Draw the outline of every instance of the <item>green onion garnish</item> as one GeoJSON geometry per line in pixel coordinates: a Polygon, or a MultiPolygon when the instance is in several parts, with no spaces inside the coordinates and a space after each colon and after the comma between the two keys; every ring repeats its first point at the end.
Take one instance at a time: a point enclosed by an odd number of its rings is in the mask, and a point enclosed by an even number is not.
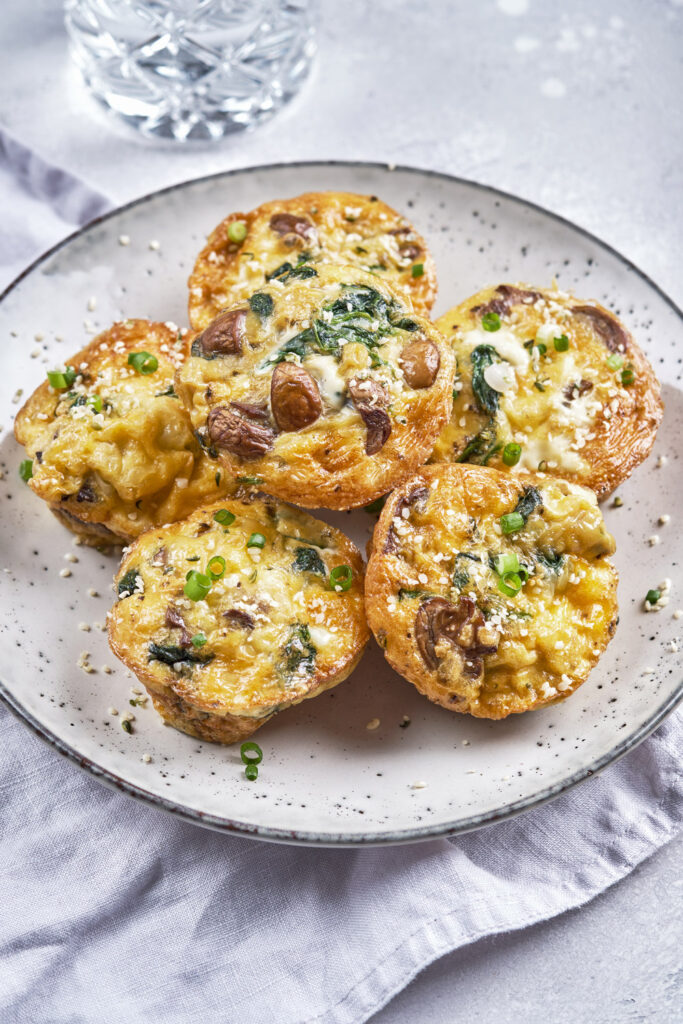
{"type": "Polygon", "coordinates": [[[218,510],[213,517],[215,521],[224,526],[230,526],[235,520],[235,515],[227,509],[222,508],[218,510]]]}
{"type": "Polygon", "coordinates": [[[207,595],[211,587],[211,580],[208,576],[201,573],[196,570],[190,570],[187,574],[184,589],[185,596],[194,601],[203,600],[207,595]]]}
{"type": "Polygon", "coordinates": [[[412,278],[418,278],[423,276],[424,270],[424,265],[421,263],[412,265],[412,278]]]}
{"type": "Polygon", "coordinates": [[[77,376],[76,372],[72,367],[67,366],[64,371],[48,371],[47,375],[50,386],[57,390],[63,390],[72,386],[77,376]]]}
{"type": "Polygon", "coordinates": [[[542,342],[537,342],[535,346],[538,350],[540,355],[544,355],[547,351],[547,346],[542,342]]]}
{"type": "Polygon", "coordinates": [[[623,386],[628,387],[634,383],[635,379],[635,373],[633,368],[631,364],[628,364],[625,369],[622,370],[621,375],[621,382],[623,386]]]}
{"type": "Polygon", "coordinates": [[[518,573],[520,568],[519,560],[517,554],[513,552],[503,553],[496,556],[494,560],[495,571],[501,576],[511,572],[518,573]]]}
{"type": "Polygon", "coordinates": [[[19,474],[21,479],[26,482],[32,478],[33,474],[33,460],[29,459],[23,459],[19,466],[19,474]]]}
{"type": "Polygon", "coordinates": [[[209,561],[207,567],[207,572],[213,582],[219,579],[224,575],[226,568],[226,560],[221,556],[213,556],[209,561]]]}
{"type": "Polygon", "coordinates": [[[132,733],[132,729],[131,722],[127,719],[123,719],[121,722],[122,729],[128,733],[132,733]]]}
{"type": "Polygon", "coordinates": [[[329,580],[331,588],[338,592],[349,591],[353,581],[353,573],[351,567],[347,565],[336,566],[330,573],[329,580]]]}
{"type": "Polygon", "coordinates": [[[646,601],[651,605],[655,605],[660,600],[661,596],[661,589],[652,589],[647,592],[646,601]]]}
{"type": "Polygon", "coordinates": [[[258,777],[258,767],[254,764],[248,764],[245,768],[245,775],[248,781],[255,781],[258,777]]]}
{"type": "Polygon", "coordinates": [[[103,407],[103,402],[101,396],[96,394],[88,397],[86,401],[86,405],[91,406],[96,414],[101,412],[103,407]]]}
{"type": "Polygon", "coordinates": [[[554,346],[556,351],[561,352],[567,351],[570,345],[569,338],[564,334],[559,337],[553,339],[554,346]]]}
{"type": "Polygon", "coordinates": [[[501,326],[501,320],[499,315],[494,312],[487,312],[482,318],[482,326],[485,331],[490,332],[495,332],[499,330],[501,326]]]}
{"type": "Polygon", "coordinates": [[[519,531],[524,525],[525,521],[523,516],[518,512],[511,512],[500,517],[500,524],[503,534],[509,534],[519,531]]]}
{"type": "Polygon", "coordinates": [[[616,370],[622,367],[623,363],[623,356],[618,353],[612,353],[606,360],[606,364],[610,370],[616,370]]]}
{"type": "Polygon", "coordinates": [[[506,465],[511,467],[517,464],[520,460],[522,452],[522,447],[518,443],[512,442],[505,445],[502,456],[503,463],[506,465]]]}
{"type": "Polygon", "coordinates": [[[522,584],[522,580],[519,574],[512,572],[507,572],[498,580],[498,588],[505,596],[514,597],[520,591],[522,584]]]}
{"type": "Polygon", "coordinates": [[[191,643],[195,648],[199,648],[203,646],[207,643],[207,639],[204,634],[200,632],[200,633],[194,635],[191,639],[191,643]]]}
{"type": "Polygon", "coordinates": [[[240,750],[240,754],[242,762],[247,765],[259,765],[263,759],[263,754],[262,750],[258,744],[252,741],[248,741],[241,744],[240,750]]]}
{"type": "Polygon", "coordinates": [[[263,483],[263,478],[256,476],[240,476],[236,478],[238,483],[257,486],[263,483]]]}
{"type": "Polygon", "coordinates": [[[264,535],[258,532],[253,532],[250,536],[247,542],[247,548],[254,548],[263,549],[266,543],[266,539],[264,535]]]}
{"type": "Polygon", "coordinates": [[[154,372],[158,369],[158,359],[153,355],[145,351],[130,353],[127,360],[128,365],[133,366],[136,371],[144,375],[148,375],[154,372]]]}
{"type": "Polygon", "coordinates": [[[235,243],[241,243],[246,238],[247,232],[247,226],[245,221],[233,221],[228,227],[227,232],[229,240],[235,243]]]}

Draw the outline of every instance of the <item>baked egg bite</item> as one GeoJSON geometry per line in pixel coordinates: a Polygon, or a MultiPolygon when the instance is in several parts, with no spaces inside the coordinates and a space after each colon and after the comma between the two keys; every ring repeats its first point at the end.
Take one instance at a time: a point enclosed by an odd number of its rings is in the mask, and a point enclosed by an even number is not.
{"type": "Polygon", "coordinates": [[[159,714],[172,726],[200,739],[232,744],[247,737],[279,711],[314,696],[344,680],[359,661],[369,636],[364,614],[363,563],[357,548],[339,531],[297,509],[254,491],[202,508],[183,521],[147,532],[128,549],[115,581],[118,600],[109,616],[109,641],[114,652],[146,687],[159,714]]]}
{"type": "Polygon", "coordinates": [[[366,504],[393,488],[427,458],[451,411],[454,354],[431,322],[417,315],[378,278],[353,267],[317,265],[306,279],[272,280],[240,303],[223,312],[192,342],[190,354],[176,376],[176,388],[190,413],[195,430],[209,454],[217,458],[234,477],[255,476],[265,491],[303,506],[346,509],[366,504]]]}
{"type": "Polygon", "coordinates": [[[184,334],[173,325],[136,319],[117,323],[96,337],[61,368],[52,371],[26,402],[15,420],[15,435],[32,460],[30,487],[68,528],[93,545],[124,544],[149,528],[182,518],[202,503],[235,489],[224,472],[206,457],[194,436],[188,415],[174,390],[174,375],[185,354],[184,334]]]}
{"type": "Polygon", "coordinates": [[[480,292],[441,317],[436,324],[453,345],[457,361],[453,414],[436,445],[431,461],[477,463],[513,473],[543,471],[592,488],[601,501],[649,455],[662,414],[659,384],[649,363],[629,332],[611,312],[594,302],[586,302],[560,290],[503,284],[480,292]]]}
{"type": "Polygon", "coordinates": [[[495,720],[564,700],[582,684],[614,635],[617,619],[617,572],[607,559],[615,550],[615,542],[606,529],[593,492],[577,485],[539,473],[520,479],[491,469],[460,465],[427,465],[389,496],[374,532],[366,579],[366,607],[370,626],[389,663],[429,699],[449,710],[495,720]]]}
{"type": "Polygon", "coordinates": [[[416,312],[428,315],[435,298],[437,286],[435,265],[424,240],[406,219],[375,196],[332,191],[307,193],[291,199],[268,202],[249,212],[229,214],[212,232],[198,257],[189,279],[189,319],[195,330],[204,330],[223,308],[248,298],[269,279],[284,280],[292,276],[306,278],[315,262],[333,262],[356,266],[386,280],[403,300],[411,302],[416,312]]]}

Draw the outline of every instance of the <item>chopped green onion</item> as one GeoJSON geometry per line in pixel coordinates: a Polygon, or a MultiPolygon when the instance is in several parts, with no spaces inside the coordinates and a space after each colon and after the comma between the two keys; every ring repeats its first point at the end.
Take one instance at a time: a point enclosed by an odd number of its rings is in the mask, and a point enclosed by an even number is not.
{"type": "Polygon", "coordinates": [[[258,744],[252,741],[248,741],[241,744],[240,750],[240,754],[242,762],[247,765],[259,765],[263,759],[263,754],[262,750],[258,744]]]}
{"type": "Polygon", "coordinates": [[[207,572],[213,582],[219,579],[224,575],[226,568],[226,560],[221,556],[213,556],[209,561],[207,567],[207,572]]]}
{"type": "Polygon", "coordinates": [[[257,486],[263,483],[263,478],[256,476],[240,476],[236,478],[238,483],[257,486]]]}
{"type": "Polygon", "coordinates": [[[229,526],[235,521],[236,515],[224,508],[218,510],[213,517],[215,521],[224,526],[229,526]]]}
{"type": "Polygon", "coordinates": [[[132,733],[132,728],[130,720],[124,718],[121,722],[122,729],[128,733],[132,733]]]}
{"type": "Polygon", "coordinates": [[[646,601],[651,605],[655,605],[660,600],[661,596],[661,589],[652,589],[647,592],[646,601]]]}
{"type": "Polygon", "coordinates": [[[564,334],[559,337],[553,339],[554,346],[556,351],[561,352],[567,351],[570,345],[569,338],[564,334]]]}
{"type": "Polygon", "coordinates": [[[187,574],[184,589],[184,595],[194,601],[203,600],[207,595],[211,587],[211,579],[207,576],[195,570],[190,570],[187,574]]]}
{"type": "Polygon", "coordinates": [[[623,386],[628,387],[634,383],[635,379],[635,373],[633,368],[631,364],[628,364],[625,369],[622,370],[621,375],[621,382],[623,386]]]}
{"type": "Polygon", "coordinates": [[[241,243],[246,238],[247,232],[247,226],[245,221],[233,221],[228,227],[227,232],[229,240],[235,243],[241,243]]]}
{"type": "Polygon", "coordinates": [[[96,414],[101,412],[103,407],[103,402],[101,396],[96,394],[88,397],[86,401],[86,405],[91,406],[96,414]]]}
{"type": "Polygon", "coordinates": [[[29,459],[26,459],[21,461],[19,468],[19,474],[21,479],[26,482],[32,478],[33,474],[33,460],[29,459]]]}
{"type": "Polygon", "coordinates": [[[505,596],[514,597],[518,593],[522,586],[522,578],[516,573],[512,572],[508,572],[499,579],[498,584],[498,588],[505,596]]]}
{"type": "Polygon", "coordinates": [[[50,386],[57,390],[63,390],[71,387],[75,380],[77,375],[75,370],[71,367],[67,366],[64,371],[48,371],[47,375],[50,386]]]}
{"type": "Polygon", "coordinates": [[[612,353],[606,360],[606,364],[610,370],[617,370],[621,368],[623,364],[624,360],[622,355],[618,353],[612,353]]]}
{"type": "Polygon", "coordinates": [[[540,355],[544,355],[547,351],[547,346],[542,342],[537,342],[535,347],[538,349],[540,355]]]}
{"type": "Polygon", "coordinates": [[[347,565],[336,566],[330,573],[329,578],[330,586],[337,592],[350,590],[353,580],[353,573],[351,567],[347,565]]]}
{"type": "Polygon", "coordinates": [[[518,512],[511,512],[500,517],[500,524],[503,534],[510,534],[522,529],[525,523],[524,517],[518,512]]]}
{"type": "Polygon", "coordinates": [[[507,573],[511,572],[518,573],[520,568],[518,556],[514,551],[507,553],[502,553],[494,557],[495,570],[501,577],[507,573]]]}
{"type": "Polygon", "coordinates": [[[502,456],[503,463],[506,465],[511,467],[517,464],[520,460],[522,452],[522,448],[520,444],[512,442],[505,445],[502,456]]]}
{"type": "Polygon", "coordinates": [[[264,535],[255,531],[250,536],[247,542],[247,548],[254,548],[263,549],[266,543],[266,539],[264,535]]]}
{"type": "Polygon", "coordinates": [[[158,359],[153,355],[145,351],[131,353],[128,355],[127,364],[133,366],[136,371],[144,375],[148,375],[154,372],[158,369],[158,359]]]}
{"type": "Polygon", "coordinates": [[[501,326],[501,320],[499,315],[494,312],[487,312],[482,318],[482,326],[485,331],[490,332],[495,332],[499,330],[501,326]]]}
{"type": "Polygon", "coordinates": [[[254,764],[248,764],[245,769],[245,774],[246,778],[250,781],[255,781],[258,777],[258,767],[254,764]]]}
{"type": "Polygon", "coordinates": [[[412,278],[418,278],[424,275],[424,265],[421,263],[412,265],[412,278]]]}
{"type": "Polygon", "coordinates": [[[194,635],[191,639],[191,643],[195,648],[199,648],[205,645],[208,641],[204,634],[200,632],[200,633],[194,635]]]}

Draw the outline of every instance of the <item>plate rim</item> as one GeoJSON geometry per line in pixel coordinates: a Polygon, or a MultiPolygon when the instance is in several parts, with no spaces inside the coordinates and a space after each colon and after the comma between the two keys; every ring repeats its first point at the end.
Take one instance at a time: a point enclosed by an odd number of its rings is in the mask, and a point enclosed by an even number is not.
{"type": "MultiPolygon", "coordinates": [[[[6,682],[0,677],[0,700],[43,741],[100,782],[148,805],[214,831],[281,843],[327,847],[379,846],[418,842],[462,834],[510,819],[526,811],[543,805],[614,763],[643,742],[683,700],[683,680],[665,703],[632,734],[589,765],[535,794],[483,813],[462,818],[453,822],[415,828],[358,833],[322,832],[255,825],[199,810],[149,791],[86,757],[37,719],[12,692],[6,682]]],[[[21,271],[0,294],[0,304],[39,266],[95,226],[151,200],[208,181],[261,171],[319,167],[368,168],[389,173],[398,171],[436,178],[497,196],[542,214],[581,235],[612,255],[658,294],[683,323],[683,311],[653,279],[621,252],[583,227],[535,202],[493,186],[446,172],[409,165],[373,161],[326,159],[314,160],[282,161],[234,168],[184,180],[147,193],[95,217],[46,250],[21,271]]]]}

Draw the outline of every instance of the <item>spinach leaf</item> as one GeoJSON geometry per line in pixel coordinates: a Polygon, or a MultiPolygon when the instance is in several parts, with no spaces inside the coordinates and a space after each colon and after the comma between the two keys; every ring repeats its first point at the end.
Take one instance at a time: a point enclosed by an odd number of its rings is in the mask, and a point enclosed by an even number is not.
{"type": "Polygon", "coordinates": [[[513,511],[520,514],[526,523],[529,517],[535,509],[543,504],[543,500],[539,491],[534,486],[527,486],[524,489],[513,511]]]}
{"type": "Polygon", "coordinates": [[[459,589],[463,589],[470,581],[469,573],[463,569],[456,569],[453,574],[452,581],[454,586],[459,589]]]}
{"type": "Polygon", "coordinates": [[[309,572],[318,574],[324,577],[327,575],[324,563],[314,547],[299,547],[295,549],[295,561],[291,567],[298,572],[309,572]]]}
{"type": "Polygon", "coordinates": [[[564,555],[549,549],[545,551],[536,550],[535,555],[537,562],[543,566],[549,572],[555,574],[559,574],[564,562],[564,555]]]}
{"type": "Polygon", "coordinates": [[[415,590],[404,588],[400,588],[398,594],[399,603],[406,599],[427,598],[433,596],[430,592],[417,589],[415,590]]]}
{"type": "Polygon", "coordinates": [[[117,592],[120,597],[124,593],[127,593],[129,597],[134,593],[139,575],[139,570],[136,568],[132,568],[127,571],[117,584],[117,592]]]}
{"type": "Polygon", "coordinates": [[[493,346],[484,344],[476,347],[472,352],[470,356],[472,368],[472,388],[481,412],[485,412],[492,416],[497,412],[499,404],[499,393],[488,385],[484,377],[484,372],[487,368],[500,360],[497,352],[493,346]]]}
{"type": "Polygon", "coordinates": [[[460,463],[469,462],[486,465],[488,461],[502,446],[502,442],[498,442],[494,423],[491,418],[478,434],[469,441],[456,461],[460,463]]]}
{"type": "Polygon", "coordinates": [[[148,661],[156,660],[171,666],[178,663],[197,664],[207,664],[214,658],[214,654],[205,654],[195,648],[184,648],[179,646],[159,644],[151,641],[148,646],[149,653],[148,661]]]}
{"type": "Polygon", "coordinates": [[[270,281],[274,279],[280,280],[284,283],[293,277],[299,279],[306,279],[317,275],[317,271],[312,267],[307,265],[308,261],[312,258],[310,253],[304,252],[299,255],[297,263],[293,266],[291,262],[287,261],[278,266],[277,268],[266,275],[266,280],[270,281]]]}
{"type": "Polygon", "coordinates": [[[308,624],[296,623],[290,627],[289,638],[283,649],[283,658],[280,666],[290,675],[294,673],[301,667],[305,667],[308,672],[312,672],[317,651],[311,640],[308,624]]]}
{"type": "Polygon", "coordinates": [[[248,299],[251,310],[258,315],[261,319],[265,319],[271,315],[274,307],[274,302],[271,296],[265,293],[257,292],[248,299]]]}
{"type": "Polygon", "coordinates": [[[174,389],[174,384],[170,383],[166,390],[161,392],[155,393],[155,397],[162,397],[167,396],[171,397],[178,398],[178,396],[174,389]]]}

